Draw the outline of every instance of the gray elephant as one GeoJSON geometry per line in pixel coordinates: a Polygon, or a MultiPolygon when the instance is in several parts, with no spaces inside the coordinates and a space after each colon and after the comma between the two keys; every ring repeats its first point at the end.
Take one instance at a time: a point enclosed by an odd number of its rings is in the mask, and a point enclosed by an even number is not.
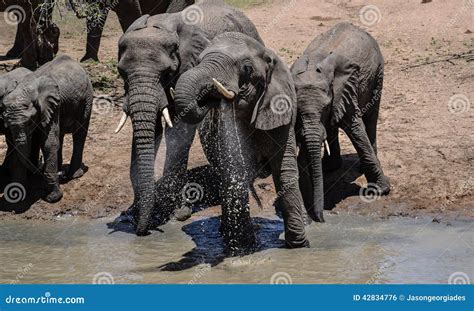
{"type": "Polygon", "coordinates": [[[181,11],[188,6],[194,4],[195,0],[169,0],[165,1],[147,0],[102,0],[98,1],[86,0],[70,0],[73,9],[78,17],[87,19],[87,25],[88,33],[87,37],[86,54],[80,61],[94,60],[98,62],[98,53],[102,34],[108,14],[110,10],[114,11],[117,15],[122,29],[125,32],[134,21],[145,14],[154,15],[164,13],[172,13],[181,11]]]}
{"type": "Polygon", "coordinates": [[[164,173],[164,182],[169,190],[162,195],[171,194],[170,202],[157,207],[162,219],[166,219],[169,212],[184,205],[181,192],[186,183],[186,175],[188,156],[196,131],[196,125],[188,125],[181,122],[172,103],[173,92],[171,91],[180,75],[197,64],[199,55],[208,44],[210,39],[221,33],[232,30],[242,32],[261,41],[254,25],[243,13],[218,1],[209,1],[190,6],[185,13],[164,14],[151,17],[146,15],[137,20],[119,40],[119,57],[118,70],[125,82],[126,102],[124,106],[124,115],[118,127],[117,132],[122,128],[130,115],[133,127],[133,142],[130,173],[134,192],[134,203],[128,213],[138,218],[136,232],[139,236],[148,234],[152,212],[155,206],[155,164],[155,157],[162,138],[163,130],[161,119],[162,115],[166,119],[168,126],[166,133],[167,152],[164,173]],[[171,118],[176,121],[173,128],[171,118]]]}
{"type": "Polygon", "coordinates": [[[283,208],[286,244],[289,248],[308,247],[309,243],[305,236],[304,221],[304,205],[298,183],[298,171],[294,128],[296,120],[296,95],[292,78],[287,66],[275,53],[268,49],[260,42],[241,33],[229,32],[216,37],[207,49],[201,54],[199,65],[183,74],[176,85],[176,113],[186,122],[197,124],[204,118],[200,131],[203,146],[210,163],[218,170],[221,180],[222,230],[226,244],[233,252],[254,241],[254,237],[249,208],[249,186],[256,177],[271,173],[283,208]]]}
{"type": "Polygon", "coordinates": [[[16,87],[31,71],[25,68],[18,68],[0,76],[0,135],[5,135],[6,142],[7,146],[7,150],[5,158],[2,167],[7,170],[10,175],[13,173],[12,157],[15,149],[12,143],[12,138],[8,130],[5,126],[3,118],[3,113],[1,110],[3,106],[3,98],[8,94],[13,91],[16,87]]]}
{"type": "Polygon", "coordinates": [[[302,189],[305,203],[313,215],[322,215],[324,207],[323,184],[323,165],[330,171],[339,168],[342,162],[338,137],[338,128],[342,128],[351,140],[360,158],[361,168],[367,179],[370,187],[374,187],[381,196],[390,193],[390,182],[384,174],[376,153],[376,130],[383,84],[384,68],[384,60],[377,42],[365,31],[349,23],[339,23],[327,32],[320,35],[311,43],[304,53],[294,64],[291,69],[295,82],[298,100],[297,136],[302,148],[298,159],[301,177],[300,185],[302,189]],[[321,146],[327,137],[329,145],[326,149],[322,166],[321,155],[321,146]]]}
{"type": "MultiPolygon", "coordinates": [[[[23,165],[26,169],[32,165],[26,156],[30,153],[32,146],[32,140],[36,137],[39,141],[45,164],[44,175],[47,185],[46,194],[44,200],[51,203],[59,201],[62,197],[62,192],[59,185],[58,173],[62,166],[62,148],[64,135],[72,132],[74,148],[69,169],[65,175],[67,179],[78,178],[83,175],[82,162],[83,152],[88,130],[93,100],[93,91],[91,83],[87,74],[78,63],[67,56],[61,55],[29,75],[10,93],[3,100],[3,115],[5,124],[12,136],[12,140],[23,165]]],[[[18,169],[15,178],[19,183],[24,183],[26,178],[25,169],[18,169]]]]}

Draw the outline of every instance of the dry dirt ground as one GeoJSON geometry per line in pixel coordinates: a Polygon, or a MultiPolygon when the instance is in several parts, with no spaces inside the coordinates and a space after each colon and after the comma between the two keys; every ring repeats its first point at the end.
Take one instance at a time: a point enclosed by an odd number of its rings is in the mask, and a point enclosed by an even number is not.
{"type": "MultiPolygon", "coordinates": [[[[265,42],[290,64],[298,57],[314,37],[341,21],[349,21],[364,28],[378,40],[386,60],[385,85],[378,131],[379,156],[386,174],[390,177],[393,187],[391,194],[370,203],[360,199],[359,191],[366,181],[358,169],[358,159],[347,138],[341,133],[345,167],[326,176],[326,204],[336,213],[340,211],[385,217],[394,216],[431,216],[436,221],[447,221],[454,218],[472,219],[474,215],[474,106],[474,65],[472,58],[474,47],[474,2],[465,0],[442,1],[400,0],[393,1],[309,0],[275,1],[255,6],[248,6],[243,9],[257,26],[265,42]]],[[[90,168],[84,177],[63,186],[64,198],[59,204],[49,204],[39,201],[23,214],[1,213],[1,218],[26,218],[49,219],[66,214],[100,217],[117,215],[131,204],[133,198],[129,178],[129,159],[132,133],[130,123],[119,135],[112,135],[120,116],[122,85],[116,71],[117,42],[121,34],[116,17],[111,15],[107,23],[100,54],[101,62],[84,65],[91,75],[97,96],[106,95],[112,97],[114,105],[102,100],[95,107],[85,152],[84,163],[90,168]]],[[[67,15],[58,21],[62,30],[60,51],[78,59],[82,56],[85,44],[85,23],[67,15]]],[[[272,214],[271,206],[276,193],[270,180],[257,181],[259,194],[263,199],[265,210],[260,211],[252,200],[253,214],[272,214]]],[[[4,54],[13,42],[14,28],[1,19],[0,24],[0,55],[4,54]]],[[[197,142],[193,148],[190,163],[191,167],[203,165],[206,161],[197,142]]],[[[161,148],[156,167],[162,168],[165,148],[161,148]]],[[[66,142],[65,164],[69,159],[71,142],[69,138],[66,142]]],[[[218,214],[218,208],[214,207],[199,214],[218,214]]],[[[5,68],[0,67],[1,72],[11,67],[12,62],[4,62],[5,68]]],[[[1,158],[6,151],[2,138],[1,158]]]]}

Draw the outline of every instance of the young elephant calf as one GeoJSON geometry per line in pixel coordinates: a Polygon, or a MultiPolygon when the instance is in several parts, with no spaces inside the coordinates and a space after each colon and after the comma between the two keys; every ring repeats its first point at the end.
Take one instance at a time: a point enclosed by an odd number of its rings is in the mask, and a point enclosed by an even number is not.
{"type": "Polygon", "coordinates": [[[376,129],[383,84],[384,68],[384,60],[377,42],[365,31],[348,23],[339,23],[327,32],[316,38],[291,68],[295,83],[298,101],[297,133],[299,142],[302,146],[298,161],[301,169],[301,185],[306,207],[311,209],[315,215],[322,215],[324,206],[321,153],[321,145],[327,137],[329,148],[326,152],[323,161],[325,168],[334,170],[340,167],[342,163],[338,138],[338,128],[342,128],[351,140],[360,158],[361,168],[372,188],[380,195],[388,194],[390,190],[389,180],[384,174],[376,153],[376,129]]]}
{"type": "Polygon", "coordinates": [[[26,182],[26,168],[33,166],[28,157],[33,147],[33,141],[38,140],[45,160],[44,174],[47,184],[47,192],[43,199],[51,203],[59,201],[62,197],[62,192],[59,185],[58,172],[62,166],[62,147],[64,134],[72,134],[74,147],[70,167],[65,176],[69,179],[81,177],[84,173],[81,167],[84,146],[88,130],[93,100],[93,89],[87,74],[78,63],[67,56],[61,55],[29,75],[10,93],[3,99],[3,115],[5,124],[12,136],[12,141],[22,164],[22,168],[15,168],[15,180],[21,183],[26,182]]]}
{"type": "MultiPolygon", "coordinates": [[[[23,80],[25,77],[31,73],[31,71],[25,68],[19,68],[4,74],[0,76],[0,109],[3,107],[3,98],[8,94],[15,89],[19,82],[23,80]]],[[[11,159],[14,152],[14,147],[11,142],[11,136],[4,124],[3,114],[0,110],[0,135],[5,135],[6,139],[6,143],[8,147],[4,161],[2,166],[9,174],[13,174],[11,159]]]]}

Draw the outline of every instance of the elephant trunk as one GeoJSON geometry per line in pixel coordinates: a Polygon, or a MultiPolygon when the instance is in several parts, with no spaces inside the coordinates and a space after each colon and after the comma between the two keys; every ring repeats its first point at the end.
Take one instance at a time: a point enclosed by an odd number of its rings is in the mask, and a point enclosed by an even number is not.
{"type": "Polygon", "coordinates": [[[304,139],[303,143],[309,158],[310,164],[308,168],[311,176],[313,205],[308,210],[311,217],[314,221],[320,222],[324,222],[323,214],[324,208],[324,198],[323,175],[321,157],[321,147],[326,137],[324,125],[320,121],[315,122],[315,120],[319,120],[320,118],[309,117],[303,114],[302,118],[303,134],[304,139]]]}
{"type": "Polygon", "coordinates": [[[212,79],[210,75],[200,69],[194,68],[183,74],[179,80],[176,86],[175,105],[177,117],[184,122],[191,124],[197,124],[201,122],[209,110],[209,107],[200,107],[199,102],[211,89],[210,87],[212,79]]]}
{"type": "Polygon", "coordinates": [[[22,129],[17,129],[12,127],[11,129],[13,140],[15,145],[15,149],[19,163],[22,167],[15,168],[14,173],[13,179],[18,182],[23,183],[26,179],[26,170],[36,171],[36,167],[30,161],[32,138],[22,129]]]}
{"type": "Polygon", "coordinates": [[[166,99],[165,93],[163,89],[160,85],[153,82],[157,79],[143,74],[142,75],[129,78],[129,84],[128,99],[129,103],[128,112],[131,118],[133,127],[134,148],[136,155],[138,179],[137,184],[135,203],[138,204],[138,221],[136,231],[137,236],[147,235],[153,210],[155,203],[155,186],[154,173],[155,151],[155,132],[159,115],[164,105],[159,103],[165,103],[166,99]]]}

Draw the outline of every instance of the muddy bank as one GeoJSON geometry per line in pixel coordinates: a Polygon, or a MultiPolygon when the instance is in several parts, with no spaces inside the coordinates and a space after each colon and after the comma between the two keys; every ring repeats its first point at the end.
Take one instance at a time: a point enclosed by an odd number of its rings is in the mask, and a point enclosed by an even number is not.
{"type": "MultiPolygon", "coordinates": [[[[316,35],[325,31],[339,21],[347,20],[366,29],[378,40],[386,59],[386,72],[378,133],[379,156],[386,174],[390,177],[393,187],[390,196],[373,201],[359,195],[366,179],[359,172],[357,155],[345,135],[340,134],[344,157],[344,167],[326,177],[327,207],[337,211],[382,217],[401,216],[428,216],[437,221],[447,222],[456,219],[472,219],[474,215],[474,140],[473,136],[474,118],[472,103],[474,99],[474,63],[466,58],[452,58],[456,54],[470,54],[474,49],[473,22],[466,10],[466,1],[433,2],[424,4],[419,1],[324,1],[300,0],[281,1],[244,9],[260,30],[264,41],[290,64],[297,58],[316,35]],[[361,10],[367,4],[376,5],[379,18],[369,26],[360,17],[361,10]],[[458,103],[459,94],[469,100],[458,103]]],[[[0,212],[0,219],[55,219],[61,215],[79,215],[93,218],[113,216],[128,208],[133,199],[128,170],[131,144],[131,128],[130,123],[119,135],[112,135],[121,114],[120,106],[123,99],[122,83],[116,72],[116,46],[121,33],[115,16],[111,15],[107,23],[100,53],[101,62],[84,65],[91,75],[97,98],[85,151],[84,162],[90,169],[83,178],[63,185],[64,197],[61,202],[53,205],[38,201],[22,214],[15,215],[6,211],[0,212]]],[[[83,24],[71,16],[59,21],[62,32],[60,50],[78,59],[83,55],[85,35],[83,24]]],[[[273,216],[272,205],[275,195],[271,180],[258,181],[257,190],[265,206],[263,212],[251,200],[253,216],[273,216]]],[[[0,54],[4,54],[13,42],[14,28],[0,20],[0,54]]],[[[190,166],[194,167],[207,164],[197,139],[190,158],[190,166]]],[[[157,172],[162,170],[166,145],[165,141],[157,160],[157,172]]],[[[69,136],[65,141],[65,163],[69,162],[72,142],[69,136]]],[[[218,215],[219,209],[215,207],[201,212],[196,215],[218,215]]],[[[2,138],[0,145],[0,158],[3,158],[6,149],[2,138]]]]}

